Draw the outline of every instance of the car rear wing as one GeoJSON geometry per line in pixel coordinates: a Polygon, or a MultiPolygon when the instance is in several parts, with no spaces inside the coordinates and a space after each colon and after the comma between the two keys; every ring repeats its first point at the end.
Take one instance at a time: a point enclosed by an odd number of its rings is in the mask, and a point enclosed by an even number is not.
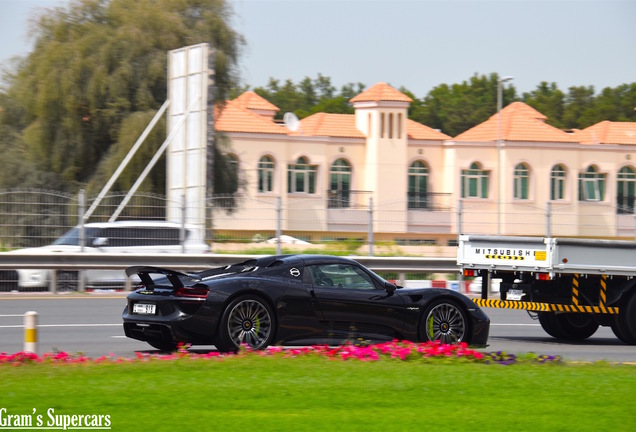
{"type": "Polygon", "coordinates": [[[165,279],[167,279],[174,289],[184,288],[183,279],[189,279],[197,282],[210,279],[217,277],[242,273],[253,270],[260,267],[272,265],[277,261],[270,257],[259,259],[249,259],[239,263],[208,269],[195,273],[185,273],[166,268],[150,266],[133,266],[129,267],[125,270],[126,276],[138,275],[143,285],[149,288],[158,285],[165,285],[165,279]],[[159,278],[153,277],[150,275],[160,275],[159,278]]]}
{"type": "Polygon", "coordinates": [[[175,289],[181,288],[185,287],[180,277],[183,277],[198,281],[202,278],[197,274],[188,274],[170,269],[150,266],[131,266],[126,269],[125,272],[127,276],[138,275],[143,285],[150,287],[157,285],[157,280],[150,275],[152,274],[157,275],[161,275],[167,279],[175,289]]]}

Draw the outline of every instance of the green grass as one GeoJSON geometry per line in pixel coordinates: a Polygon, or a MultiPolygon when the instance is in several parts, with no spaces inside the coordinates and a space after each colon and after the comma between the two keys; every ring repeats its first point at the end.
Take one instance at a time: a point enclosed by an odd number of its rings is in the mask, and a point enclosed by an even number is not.
{"type": "Polygon", "coordinates": [[[636,423],[636,368],[630,365],[594,364],[517,364],[510,366],[461,362],[384,360],[372,362],[332,360],[315,356],[295,358],[263,357],[255,354],[218,360],[186,359],[168,361],[154,360],[145,362],[60,365],[48,364],[0,365],[0,408],[11,414],[31,414],[34,407],[47,421],[46,410],[54,408],[56,414],[108,414],[114,431],[257,430],[334,430],[341,431],[372,430],[390,431],[414,430],[599,431],[631,431],[636,423]]]}

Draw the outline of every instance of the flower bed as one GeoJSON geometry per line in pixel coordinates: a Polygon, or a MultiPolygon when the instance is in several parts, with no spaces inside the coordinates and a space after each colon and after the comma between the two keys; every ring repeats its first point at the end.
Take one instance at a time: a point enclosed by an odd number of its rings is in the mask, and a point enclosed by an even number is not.
{"type": "Polygon", "coordinates": [[[165,361],[183,359],[221,359],[230,356],[245,356],[249,355],[266,356],[279,356],[283,358],[306,356],[318,356],[336,360],[378,361],[384,359],[396,359],[402,361],[436,361],[445,360],[472,362],[476,363],[510,365],[521,362],[552,363],[563,363],[562,357],[554,356],[529,354],[521,357],[503,352],[483,353],[470,348],[466,343],[452,344],[445,344],[437,342],[416,343],[396,340],[391,342],[369,345],[358,345],[348,344],[335,347],[324,345],[296,348],[270,347],[264,350],[255,351],[243,346],[237,354],[225,354],[214,351],[204,354],[190,353],[187,345],[183,345],[175,352],[168,354],[151,354],[137,352],[135,358],[119,357],[113,354],[96,358],[87,357],[81,354],[70,354],[65,352],[47,353],[40,356],[30,352],[19,352],[12,354],[0,353],[0,364],[19,365],[37,363],[60,364],[75,364],[113,362],[118,363],[151,361],[156,360],[165,361]]]}

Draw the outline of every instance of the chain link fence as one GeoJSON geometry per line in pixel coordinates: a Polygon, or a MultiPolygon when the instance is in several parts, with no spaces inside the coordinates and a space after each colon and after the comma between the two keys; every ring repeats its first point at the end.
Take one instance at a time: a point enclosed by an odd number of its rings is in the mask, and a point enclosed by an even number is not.
{"type": "MultiPolygon", "coordinates": [[[[209,196],[204,204],[206,217],[204,239],[216,253],[245,252],[249,249],[270,249],[279,243],[293,249],[337,249],[362,255],[387,253],[438,256],[444,247],[454,246],[458,234],[579,237],[621,239],[635,239],[635,214],[607,203],[587,202],[550,203],[542,205],[522,202],[496,203],[485,201],[460,201],[454,206],[420,202],[415,205],[409,200],[395,200],[387,202],[373,202],[368,193],[343,196],[318,197],[268,196],[253,198],[240,195],[209,196]]],[[[0,190],[0,250],[5,251],[49,245],[70,229],[82,223],[109,221],[126,196],[125,192],[106,195],[87,221],[81,220],[86,208],[96,197],[52,191],[20,190],[0,190]]],[[[166,221],[167,200],[164,195],[138,193],[132,196],[118,217],[118,221],[131,220],[166,221]]],[[[188,202],[185,206],[196,207],[199,203],[188,202]]]]}
{"type": "MultiPolygon", "coordinates": [[[[633,206],[630,210],[603,202],[551,202],[544,205],[522,201],[498,203],[485,200],[463,200],[451,206],[449,196],[443,194],[427,197],[419,196],[374,203],[369,192],[353,191],[347,195],[329,194],[325,196],[290,195],[284,196],[264,195],[257,198],[240,195],[209,196],[204,203],[185,202],[190,209],[204,204],[206,218],[201,239],[212,253],[263,254],[286,253],[325,253],[347,255],[378,255],[436,257],[446,258],[456,256],[457,234],[575,237],[633,240],[636,234],[633,206]]],[[[0,250],[6,252],[50,245],[72,228],[85,223],[108,222],[126,198],[126,193],[111,193],[103,198],[88,220],[83,219],[86,209],[97,197],[51,191],[50,190],[0,190],[0,250]]],[[[117,217],[117,221],[166,221],[168,204],[164,195],[135,193],[117,217]]],[[[2,271],[0,275],[0,291],[15,287],[17,279],[16,272],[2,271]]],[[[78,286],[77,274],[59,272],[70,287],[78,286]]],[[[185,226],[188,222],[185,209],[180,220],[171,221],[185,226]]]]}

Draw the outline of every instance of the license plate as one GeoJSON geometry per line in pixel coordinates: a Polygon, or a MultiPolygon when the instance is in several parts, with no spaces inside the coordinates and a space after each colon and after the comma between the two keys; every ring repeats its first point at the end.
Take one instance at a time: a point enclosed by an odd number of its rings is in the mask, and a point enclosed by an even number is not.
{"type": "Polygon", "coordinates": [[[146,304],[138,303],[133,305],[133,313],[138,314],[155,314],[156,312],[156,305],[154,304],[146,304]]]}
{"type": "Polygon", "coordinates": [[[507,290],[506,298],[507,300],[518,301],[522,300],[522,297],[526,294],[521,290],[509,290],[508,292],[507,290]]]}

